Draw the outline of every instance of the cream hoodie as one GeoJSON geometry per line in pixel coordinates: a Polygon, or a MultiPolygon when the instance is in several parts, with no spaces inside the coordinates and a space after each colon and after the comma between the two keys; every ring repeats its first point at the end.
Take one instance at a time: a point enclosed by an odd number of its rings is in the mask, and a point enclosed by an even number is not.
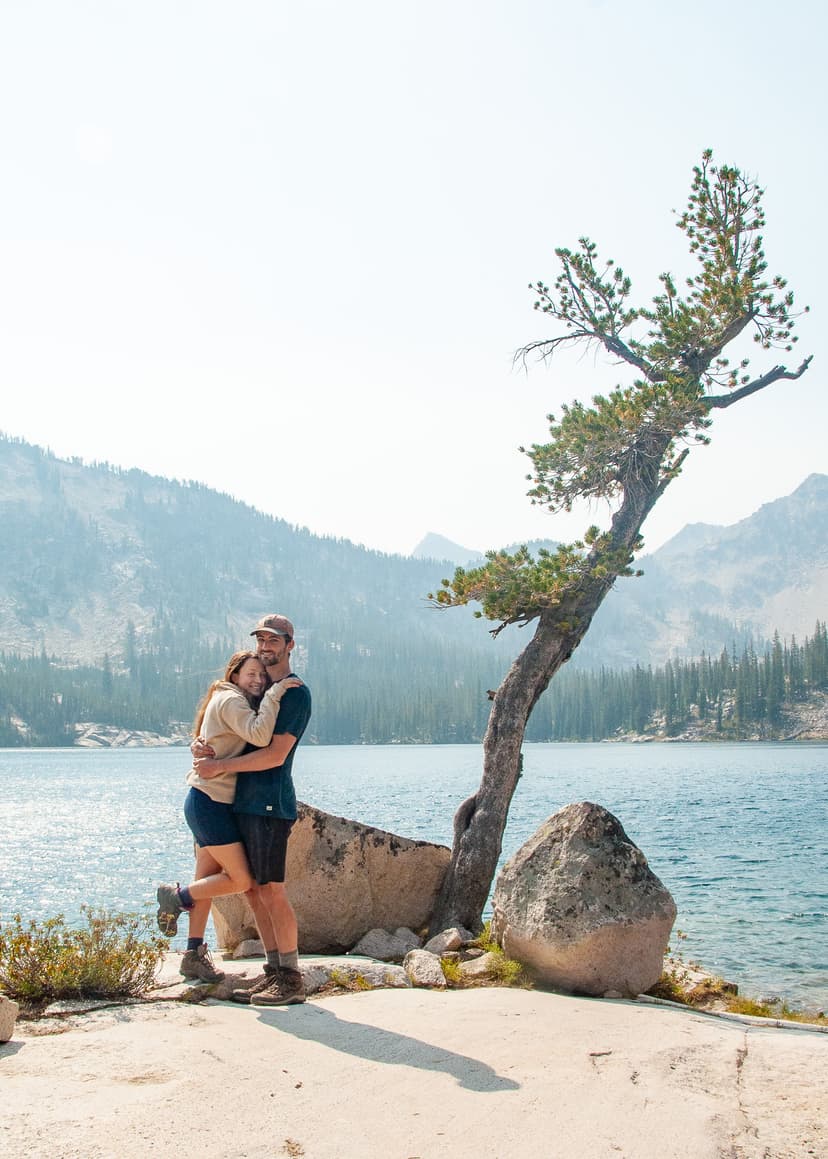
{"type": "MultiPolygon", "coordinates": [[[[201,735],[214,748],[217,759],[229,758],[241,754],[247,743],[262,747],[270,743],[284,692],[283,681],[276,682],[265,692],[258,711],[252,708],[248,700],[234,683],[222,681],[215,690],[207,706],[201,729],[201,735]]],[[[204,792],[214,800],[223,803],[232,803],[235,793],[236,773],[223,773],[212,779],[202,779],[193,767],[187,775],[187,784],[204,792]]]]}

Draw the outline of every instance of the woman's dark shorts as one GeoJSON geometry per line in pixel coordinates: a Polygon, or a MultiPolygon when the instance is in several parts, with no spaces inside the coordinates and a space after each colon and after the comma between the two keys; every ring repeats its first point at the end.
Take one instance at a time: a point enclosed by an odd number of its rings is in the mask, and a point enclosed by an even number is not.
{"type": "Polygon", "coordinates": [[[242,838],[232,805],[215,801],[198,788],[191,787],[185,799],[184,808],[184,815],[198,845],[204,847],[227,845],[241,842],[242,838]]]}
{"type": "Polygon", "coordinates": [[[283,883],[285,879],[286,858],[288,838],[294,822],[281,818],[253,814],[237,813],[236,819],[254,879],[258,884],[283,883]]]}

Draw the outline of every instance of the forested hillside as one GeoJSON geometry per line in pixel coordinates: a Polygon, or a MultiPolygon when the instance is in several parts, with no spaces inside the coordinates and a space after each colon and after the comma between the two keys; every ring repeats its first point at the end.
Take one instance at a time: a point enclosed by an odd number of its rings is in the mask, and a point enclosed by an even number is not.
{"type": "MultiPolygon", "coordinates": [[[[801,642],[776,639],[760,654],[748,646],[739,655],[724,648],[718,657],[668,661],[663,667],[593,670],[566,668],[552,684],[530,720],[526,739],[537,741],[590,741],[627,738],[748,739],[825,738],[828,727],[828,634],[824,623],[817,623],[813,633],[801,642]]],[[[160,647],[132,656],[126,670],[115,672],[107,661],[102,668],[60,665],[46,656],[23,658],[0,654],[0,747],[27,744],[60,746],[75,742],[81,722],[130,731],[186,736],[193,709],[212,673],[221,667],[226,650],[218,645],[188,655],[191,668],[178,669],[160,647]]],[[[480,741],[486,726],[489,705],[485,684],[464,657],[437,653],[434,670],[416,669],[413,681],[403,687],[387,663],[375,669],[369,655],[344,665],[336,652],[331,663],[304,673],[314,692],[315,712],[308,739],[317,743],[378,743],[401,742],[467,743],[480,741]],[[467,680],[449,675],[465,669],[467,680]]]]}
{"type": "MultiPolygon", "coordinates": [[[[245,643],[252,624],[266,611],[287,611],[297,625],[296,669],[312,684],[315,700],[313,734],[320,743],[479,740],[488,715],[487,689],[496,687],[525,637],[515,628],[492,640],[484,623],[463,612],[430,608],[425,598],[453,568],[447,561],[384,555],[341,540],[318,537],[199,485],[156,478],[139,471],[64,461],[21,441],[0,438],[0,743],[71,743],[77,721],[166,732],[172,721],[188,722],[199,695],[229,653],[245,643]]],[[[535,738],[578,734],[563,700],[584,673],[623,672],[707,656],[754,654],[760,661],[776,628],[785,642],[812,635],[828,601],[828,478],[814,475],[792,494],[732,528],[690,528],[642,563],[644,578],[621,580],[600,611],[586,641],[540,703],[531,724],[535,738]]]]}
{"type": "Polygon", "coordinates": [[[761,654],[747,646],[739,654],[726,648],[716,657],[704,655],[691,660],[677,658],[658,668],[636,666],[632,669],[591,671],[567,670],[551,686],[537,720],[532,717],[533,739],[592,741],[614,738],[753,739],[825,739],[828,716],[828,636],[824,623],[817,622],[811,635],[801,640],[782,641],[777,635],[761,654]],[[823,722],[814,728],[809,721],[815,714],[823,722]]]}

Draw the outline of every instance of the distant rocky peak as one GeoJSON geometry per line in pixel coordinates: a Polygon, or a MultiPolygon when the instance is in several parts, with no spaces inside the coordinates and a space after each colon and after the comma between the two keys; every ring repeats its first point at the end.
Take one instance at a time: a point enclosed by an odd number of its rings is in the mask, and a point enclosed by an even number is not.
{"type": "Polygon", "coordinates": [[[428,532],[411,553],[412,558],[425,559],[433,559],[439,561],[447,561],[460,566],[483,559],[483,553],[478,550],[464,547],[436,533],[428,532]]]}

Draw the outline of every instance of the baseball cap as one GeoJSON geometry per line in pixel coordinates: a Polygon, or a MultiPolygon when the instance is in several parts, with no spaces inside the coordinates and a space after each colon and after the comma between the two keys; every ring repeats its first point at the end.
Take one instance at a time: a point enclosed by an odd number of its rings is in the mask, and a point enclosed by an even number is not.
{"type": "Polygon", "coordinates": [[[271,614],[260,619],[249,635],[253,636],[261,632],[267,632],[293,639],[294,635],[294,627],[292,623],[286,616],[279,614],[271,614]]]}

